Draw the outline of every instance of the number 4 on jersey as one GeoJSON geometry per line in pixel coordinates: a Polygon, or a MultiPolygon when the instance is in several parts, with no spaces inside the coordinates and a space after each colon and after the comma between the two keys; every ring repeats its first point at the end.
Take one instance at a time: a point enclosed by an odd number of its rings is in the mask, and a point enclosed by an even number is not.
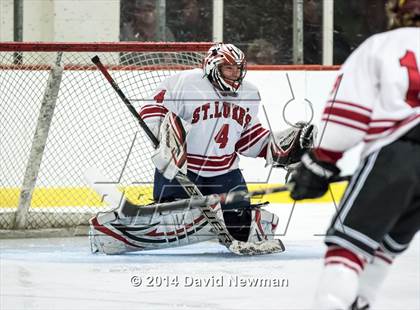
{"type": "Polygon", "coordinates": [[[215,142],[219,144],[219,148],[223,149],[227,144],[228,140],[229,128],[229,124],[224,124],[214,138],[215,142]]]}
{"type": "Polygon", "coordinates": [[[166,90],[162,90],[153,98],[156,102],[157,103],[163,103],[165,94],[166,92],[166,90]]]}
{"type": "Polygon", "coordinates": [[[413,107],[420,107],[420,72],[416,60],[415,54],[411,51],[407,51],[405,55],[400,59],[400,65],[407,68],[408,73],[409,85],[406,96],[406,100],[409,105],[413,107]]]}

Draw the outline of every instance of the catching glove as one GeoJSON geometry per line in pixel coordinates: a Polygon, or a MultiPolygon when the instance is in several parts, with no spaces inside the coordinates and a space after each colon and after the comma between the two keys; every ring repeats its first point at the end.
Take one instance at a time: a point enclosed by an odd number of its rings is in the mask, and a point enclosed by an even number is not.
{"type": "Polygon", "coordinates": [[[301,122],[296,124],[296,127],[292,127],[284,131],[273,134],[270,138],[267,150],[266,159],[266,164],[275,167],[287,167],[298,162],[305,151],[311,148],[316,135],[316,127],[312,124],[301,122]]]}

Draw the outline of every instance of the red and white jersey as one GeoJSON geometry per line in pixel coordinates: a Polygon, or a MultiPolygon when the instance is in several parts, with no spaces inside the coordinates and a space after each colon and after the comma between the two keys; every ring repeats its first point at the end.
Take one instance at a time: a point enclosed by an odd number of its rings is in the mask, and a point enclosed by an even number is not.
{"type": "Polygon", "coordinates": [[[335,161],[342,157],[342,153],[360,142],[364,142],[362,158],[398,139],[420,122],[420,28],[401,28],[372,36],[353,52],[343,65],[340,70],[332,92],[323,112],[320,128],[318,155],[325,160],[335,161]]]}
{"type": "Polygon", "coordinates": [[[141,108],[140,115],[152,131],[156,134],[163,118],[168,110],[174,113],[191,125],[187,135],[187,157],[188,169],[201,176],[206,177],[221,175],[238,168],[239,154],[251,157],[265,156],[265,148],[269,139],[269,131],[261,126],[258,116],[260,100],[258,89],[249,82],[244,81],[238,90],[235,96],[222,96],[203,74],[202,69],[194,69],[177,73],[164,81],[153,94],[153,102],[148,103],[141,108]]]}

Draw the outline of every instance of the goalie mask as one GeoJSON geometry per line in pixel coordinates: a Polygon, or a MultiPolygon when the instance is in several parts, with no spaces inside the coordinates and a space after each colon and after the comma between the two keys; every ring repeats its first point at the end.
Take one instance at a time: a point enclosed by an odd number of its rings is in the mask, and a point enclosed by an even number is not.
{"type": "Polygon", "coordinates": [[[246,73],[246,62],[244,53],[237,47],[231,44],[217,43],[211,47],[203,61],[203,68],[204,74],[215,87],[222,91],[235,93],[241,85],[246,73]],[[222,75],[221,66],[226,65],[237,66],[239,73],[237,78],[233,79],[230,79],[222,75]]]}

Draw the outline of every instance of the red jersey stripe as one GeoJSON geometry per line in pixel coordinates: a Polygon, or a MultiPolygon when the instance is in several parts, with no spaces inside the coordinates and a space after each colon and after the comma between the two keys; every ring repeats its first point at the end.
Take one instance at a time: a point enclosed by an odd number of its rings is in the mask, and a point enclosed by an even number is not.
{"type": "Polygon", "coordinates": [[[265,138],[266,135],[269,134],[269,131],[265,129],[264,130],[264,131],[250,143],[242,147],[237,151],[242,152],[243,152],[249,149],[262,139],[265,138]]]}
{"type": "Polygon", "coordinates": [[[367,129],[355,126],[356,125],[349,124],[342,121],[335,120],[331,119],[328,119],[324,117],[323,116],[322,121],[325,121],[326,123],[331,122],[329,123],[334,123],[340,125],[351,128],[361,131],[366,132],[367,130],[367,129]]]}
{"type": "Polygon", "coordinates": [[[261,127],[253,131],[247,135],[240,138],[237,142],[235,146],[235,149],[238,150],[242,148],[253,141],[255,138],[259,136],[263,133],[269,131],[266,129],[261,127]]]}
{"type": "Polygon", "coordinates": [[[368,125],[370,122],[370,117],[364,115],[356,112],[338,108],[334,107],[326,107],[324,110],[323,115],[324,113],[323,117],[327,117],[329,115],[334,115],[349,119],[355,121],[368,125]]]}
{"type": "Polygon", "coordinates": [[[327,103],[332,103],[329,106],[333,105],[335,103],[339,103],[341,104],[350,106],[362,109],[371,113],[372,111],[372,109],[366,107],[359,104],[354,103],[340,100],[328,100],[327,103]]]}

